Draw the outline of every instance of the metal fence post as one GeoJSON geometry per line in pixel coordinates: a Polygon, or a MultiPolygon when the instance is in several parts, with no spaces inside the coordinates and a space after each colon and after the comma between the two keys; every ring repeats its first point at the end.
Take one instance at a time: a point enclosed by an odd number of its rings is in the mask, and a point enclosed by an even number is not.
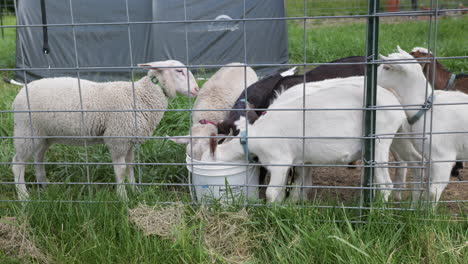
{"type": "Polygon", "coordinates": [[[3,9],[8,7],[6,6],[4,6],[4,1],[3,4],[0,4],[0,21],[1,31],[2,39],[4,39],[4,35],[3,20],[3,9]]]}
{"type": "MultiPolygon", "coordinates": [[[[372,185],[374,174],[374,160],[375,138],[371,138],[375,133],[375,125],[376,113],[375,109],[369,109],[374,107],[376,105],[377,89],[377,64],[367,64],[365,96],[365,107],[369,110],[365,110],[364,117],[364,135],[366,138],[364,144],[364,157],[363,164],[365,165],[364,172],[364,187],[371,187],[372,185]]],[[[378,40],[379,18],[374,15],[378,12],[379,6],[379,0],[368,0],[368,14],[369,14],[367,26],[367,45],[366,52],[367,62],[372,62],[377,59],[378,49],[378,40]]],[[[372,201],[373,191],[369,189],[364,189],[364,201],[368,206],[372,201]]]]}

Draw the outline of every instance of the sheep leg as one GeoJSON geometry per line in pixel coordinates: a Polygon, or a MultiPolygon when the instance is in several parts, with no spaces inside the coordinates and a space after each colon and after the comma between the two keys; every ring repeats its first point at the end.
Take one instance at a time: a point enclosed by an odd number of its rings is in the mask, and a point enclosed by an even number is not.
{"type": "Polygon", "coordinates": [[[132,190],[132,191],[136,191],[135,179],[134,174],[133,165],[129,163],[133,163],[134,157],[134,153],[132,147],[127,153],[126,158],[125,158],[128,181],[131,185],[130,186],[132,190]]]}
{"type": "Polygon", "coordinates": [[[124,201],[128,201],[127,193],[126,192],[124,182],[127,167],[125,158],[128,152],[128,150],[122,151],[121,146],[117,145],[116,144],[116,148],[112,147],[113,146],[109,147],[109,148],[112,158],[115,176],[116,177],[117,189],[117,193],[122,200],[124,201]]]}
{"type": "MultiPolygon", "coordinates": [[[[25,171],[26,165],[24,164],[13,164],[12,166],[12,170],[14,175],[16,188],[17,189],[18,197],[19,200],[27,200],[29,197],[29,195],[26,188],[24,175],[25,177],[25,171]]],[[[29,160],[30,156],[31,156],[30,152],[24,153],[18,152],[18,150],[12,161],[14,163],[23,163],[29,160]]]]}
{"type": "MultiPolygon", "coordinates": [[[[24,163],[31,159],[33,148],[33,139],[26,139],[16,138],[14,142],[16,153],[12,161],[14,163],[24,163]]],[[[15,183],[19,200],[27,200],[29,197],[26,186],[25,181],[25,174],[26,164],[12,164],[12,171],[14,175],[15,183]]],[[[21,137],[28,136],[22,134],[23,131],[19,131],[15,130],[14,136],[21,137]]]]}
{"type": "Polygon", "coordinates": [[[283,201],[285,194],[285,186],[287,182],[288,171],[290,167],[288,166],[268,166],[267,168],[270,173],[270,181],[266,191],[266,200],[270,203],[275,202],[279,202],[283,201]]]}
{"type": "MultiPolygon", "coordinates": [[[[37,163],[43,163],[44,161],[45,154],[49,146],[48,145],[44,140],[41,141],[36,141],[36,148],[34,152],[34,161],[37,163]]],[[[36,164],[35,167],[35,173],[37,182],[42,182],[42,186],[45,187],[48,181],[46,177],[46,173],[45,166],[44,164],[36,164]]]]}
{"type": "Polygon", "coordinates": [[[296,173],[295,178],[293,184],[292,190],[290,195],[290,199],[295,203],[299,202],[301,200],[305,201],[308,199],[308,195],[311,191],[311,189],[309,188],[301,188],[301,186],[311,186],[312,184],[312,167],[298,167],[295,171],[296,173]]]}
{"type": "Polygon", "coordinates": [[[125,157],[121,156],[119,157],[113,157],[114,169],[116,179],[117,187],[117,192],[120,197],[123,201],[128,201],[127,193],[126,192],[124,183],[126,168],[125,161],[125,157]]]}

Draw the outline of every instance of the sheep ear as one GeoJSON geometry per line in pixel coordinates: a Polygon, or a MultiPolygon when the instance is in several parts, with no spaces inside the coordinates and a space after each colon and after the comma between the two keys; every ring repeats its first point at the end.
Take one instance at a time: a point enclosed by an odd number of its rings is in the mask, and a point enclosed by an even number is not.
{"type": "Polygon", "coordinates": [[[388,60],[388,57],[383,56],[385,55],[379,54],[379,58],[382,60],[388,60]]]}
{"type": "Polygon", "coordinates": [[[169,140],[170,140],[178,144],[189,144],[190,142],[190,136],[188,135],[186,136],[181,136],[176,138],[170,137],[168,135],[169,140]]]}
{"type": "Polygon", "coordinates": [[[140,64],[138,64],[138,67],[147,68],[154,70],[162,70],[166,68],[160,68],[163,67],[174,66],[168,61],[155,61],[157,62],[152,62],[140,64]]]}
{"type": "Polygon", "coordinates": [[[216,138],[212,138],[218,135],[214,133],[212,133],[210,134],[211,138],[209,140],[210,150],[210,154],[214,159],[215,155],[216,154],[214,154],[216,150],[218,144],[218,140],[220,139],[216,138]]]}
{"type": "Polygon", "coordinates": [[[147,64],[137,64],[138,67],[143,68],[155,69],[151,64],[145,63],[147,64]]]}

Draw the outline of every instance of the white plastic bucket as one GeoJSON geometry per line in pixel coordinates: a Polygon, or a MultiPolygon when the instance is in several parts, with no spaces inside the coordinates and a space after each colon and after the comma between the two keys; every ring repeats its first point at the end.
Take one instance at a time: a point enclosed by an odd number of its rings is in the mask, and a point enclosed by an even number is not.
{"type": "Polygon", "coordinates": [[[229,203],[239,198],[245,197],[249,199],[258,199],[258,186],[247,187],[251,185],[259,185],[259,166],[248,166],[235,164],[231,165],[224,165],[228,163],[223,162],[223,165],[213,165],[218,163],[214,162],[204,162],[193,159],[188,155],[186,156],[187,168],[190,173],[190,182],[194,185],[195,195],[192,195],[192,198],[199,202],[208,201],[214,199],[222,202],[229,203]]]}

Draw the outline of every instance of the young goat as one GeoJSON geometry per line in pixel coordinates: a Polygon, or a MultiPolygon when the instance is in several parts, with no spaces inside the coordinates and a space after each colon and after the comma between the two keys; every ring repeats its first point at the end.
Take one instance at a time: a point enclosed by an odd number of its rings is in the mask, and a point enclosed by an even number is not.
{"type": "Polygon", "coordinates": [[[48,78],[34,81],[24,86],[17,95],[12,105],[13,111],[19,111],[14,114],[15,123],[14,130],[16,155],[14,156],[12,168],[19,198],[23,200],[28,198],[24,177],[26,162],[33,156],[35,163],[37,182],[47,183],[44,161],[46,151],[53,144],[63,144],[84,146],[94,144],[106,144],[111,155],[117,184],[117,191],[122,200],[127,200],[127,193],[123,184],[126,173],[130,184],[134,184],[135,180],[132,166],[133,160],[133,145],[143,143],[146,137],[150,137],[163,116],[164,111],[144,111],[145,110],[163,110],[167,108],[169,98],[175,97],[177,92],[187,95],[196,96],[199,89],[191,72],[187,70],[183,64],[177,61],[171,60],[137,65],[149,69],[147,76],[134,83],[130,82],[118,82],[98,83],[86,80],[73,78],[48,78]],[[143,111],[133,112],[134,109],[143,111]],[[27,111],[38,111],[31,113],[27,111]]]}
{"type": "MultiPolygon", "coordinates": [[[[426,77],[436,90],[456,90],[468,94],[468,74],[454,74],[444,67],[439,61],[435,60],[435,66],[432,60],[429,62],[425,62],[421,63],[423,68],[423,72],[426,77]]],[[[417,58],[426,59],[430,59],[434,56],[425,48],[418,47],[413,49],[410,53],[413,57],[417,58]]],[[[451,172],[451,175],[457,177],[462,180],[459,170],[463,168],[463,163],[457,161],[451,172]]]]}
{"type": "MultiPolygon", "coordinates": [[[[438,201],[450,178],[450,172],[454,162],[446,162],[451,160],[468,158],[468,136],[464,133],[455,133],[443,134],[443,132],[457,132],[468,131],[468,119],[465,114],[468,112],[468,106],[464,103],[468,102],[468,95],[460,92],[452,91],[442,91],[438,90],[433,93],[430,84],[426,85],[426,79],[420,65],[415,63],[393,64],[396,60],[411,60],[416,61],[411,55],[398,47],[399,52],[391,54],[387,57],[381,55],[381,60],[392,60],[392,64],[384,64],[378,67],[378,84],[383,87],[395,92],[399,97],[402,105],[426,105],[431,106],[431,101],[438,104],[457,103],[454,105],[449,105],[433,106],[433,109],[426,112],[426,124],[423,117],[417,119],[417,116],[421,116],[424,110],[416,110],[412,107],[405,109],[406,114],[411,124],[410,132],[422,135],[425,128],[429,128],[432,124],[432,132],[439,132],[432,134],[432,143],[431,158],[434,162],[431,168],[429,192],[431,201],[438,201]]],[[[422,153],[422,149],[424,149],[424,155],[428,157],[430,144],[430,140],[424,140],[424,147],[422,140],[412,139],[416,149],[422,153]]],[[[416,203],[420,197],[420,192],[416,190],[413,193],[413,202],[416,203]]],[[[422,184],[416,184],[416,187],[423,188],[422,184]]],[[[421,182],[422,179],[415,179],[415,182],[421,182]]],[[[417,178],[420,174],[414,174],[417,178]]]]}
{"type": "MultiPolygon", "coordinates": [[[[234,124],[242,116],[246,116],[245,109],[253,108],[264,109],[268,108],[278,92],[284,91],[295,85],[305,82],[312,82],[341,77],[360,76],[364,76],[366,64],[347,64],[345,65],[321,65],[309,71],[305,75],[293,75],[287,72],[275,74],[265,78],[249,86],[239,97],[235,103],[232,111],[229,112],[226,118],[222,123],[218,124],[218,134],[230,134],[237,135],[239,132],[234,124]],[[245,100],[247,94],[248,101],[245,100]]],[[[366,61],[364,56],[353,56],[336,60],[329,63],[363,63],[366,61]]],[[[262,115],[262,111],[247,111],[247,117],[251,125],[262,115]]]]}
{"type": "MultiPolygon", "coordinates": [[[[468,94],[468,74],[455,74],[451,72],[442,65],[439,61],[435,60],[435,66],[431,59],[430,62],[422,62],[421,65],[423,69],[423,73],[436,90],[455,90],[463,92],[468,94]],[[435,79],[433,78],[435,73],[435,79]]],[[[413,49],[410,53],[414,58],[420,58],[429,59],[433,58],[432,52],[430,54],[426,48],[417,48],[419,47],[413,49]]]]}
{"type": "MultiPolygon", "coordinates": [[[[347,164],[360,158],[362,145],[361,139],[362,135],[362,110],[330,111],[299,111],[269,111],[263,115],[253,124],[248,126],[248,151],[257,156],[259,160],[271,174],[269,185],[266,192],[267,202],[281,202],[285,196],[284,186],[287,182],[288,171],[292,164],[347,164]],[[304,140],[303,146],[303,130],[306,137],[313,137],[304,140]]],[[[282,93],[271,105],[269,109],[301,109],[305,100],[305,108],[324,109],[331,108],[362,109],[364,77],[350,77],[322,81],[306,84],[305,99],[303,95],[303,85],[297,85],[282,93]]],[[[239,140],[232,140],[224,144],[212,146],[212,153],[207,152],[203,154],[202,160],[227,162],[244,161],[244,150],[239,140]]],[[[407,124],[406,116],[403,110],[383,111],[377,110],[376,134],[394,134],[407,124]]],[[[390,147],[392,143],[392,138],[375,140],[375,161],[380,164],[386,164],[388,160],[390,147]]],[[[389,197],[390,192],[389,188],[393,187],[387,168],[378,166],[375,170],[375,179],[379,186],[387,189],[381,191],[385,200],[389,197]]],[[[399,105],[397,98],[390,92],[378,86],[377,99],[377,105],[399,105]]],[[[412,144],[397,144],[404,149],[397,149],[400,158],[407,160],[416,160],[420,157],[412,148],[412,144]]],[[[298,176],[295,180],[296,185],[312,180],[303,178],[310,175],[310,166],[303,169],[297,170],[298,176]]],[[[299,188],[294,188],[292,195],[293,200],[299,198],[299,188]]]]}

